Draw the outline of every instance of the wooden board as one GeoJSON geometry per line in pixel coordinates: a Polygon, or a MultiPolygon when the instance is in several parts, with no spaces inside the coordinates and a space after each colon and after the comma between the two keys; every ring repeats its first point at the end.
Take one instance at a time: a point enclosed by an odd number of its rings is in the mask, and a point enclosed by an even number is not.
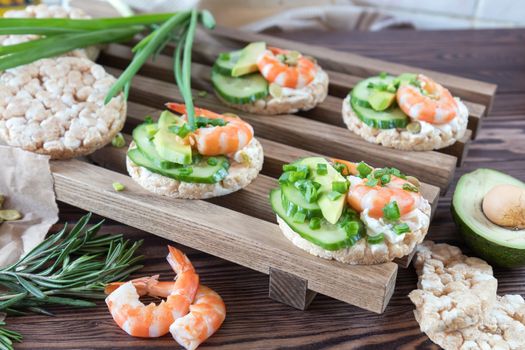
{"type": "MultiPolygon", "coordinates": [[[[444,193],[452,180],[456,166],[462,159],[485,111],[485,105],[471,101],[470,129],[465,137],[447,149],[437,152],[407,152],[390,149],[368,143],[347,130],[341,123],[340,110],[342,99],[357,81],[363,78],[364,70],[341,69],[327,58],[327,69],[332,80],[329,97],[315,109],[295,115],[269,116],[241,113],[243,118],[252,124],[265,152],[265,164],[261,174],[250,186],[233,194],[204,201],[174,200],[152,194],[141,188],[128,177],[125,170],[125,149],[117,149],[110,146],[96,152],[89,158],[99,166],[80,161],[54,162],[52,166],[55,178],[58,199],[129,225],[270,275],[270,297],[300,309],[305,309],[318,292],[378,313],[384,310],[393,292],[398,266],[407,266],[413,254],[392,263],[369,266],[350,266],[314,257],[295,247],[280,233],[268,201],[269,190],[276,187],[282,165],[298,158],[314,155],[343,158],[355,161],[363,160],[374,166],[391,166],[422,179],[422,193],[430,202],[435,213],[440,191],[444,193]],[[126,185],[126,191],[117,193],[110,186],[116,180],[126,185]]],[[[129,142],[129,132],[148,115],[157,117],[166,101],[183,101],[173,80],[169,47],[154,60],[147,64],[133,81],[128,108],[128,118],[124,131],[129,142]]],[[[200,32],[195,50],[196,63],[192,66],[195,105],[221,112],[236,112],[221,103],[211,92],[210,85],[210,65],[220,51],[238,48],[237,37],[228,31],[220,30],[215,38],[200,32]],[[208,94],[201,94],[198,90],[206,90],[208,94]]],[[[111,74],[119,75],[130,59],[129,47],[121,45],[110,45],[99,60],[111,74]]],[[[481,84],[470,96],[481,96],[485,85],[481,84]]],[[[395,73],[395,69],[389,66],[382,70],[395,73]]]]}

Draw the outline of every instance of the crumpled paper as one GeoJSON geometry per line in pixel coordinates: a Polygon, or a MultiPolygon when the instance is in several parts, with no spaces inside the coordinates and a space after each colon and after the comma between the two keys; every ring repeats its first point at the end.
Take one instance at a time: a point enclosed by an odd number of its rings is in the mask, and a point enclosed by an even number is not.
{"type": "Polygon", "coordinates": [[[0,224],[0,267],[16,262],[19,258],[43,241],[51,226],[58,221],[58,208],[56,202],[48,156],[39,155],[17,148],[0,145],[0,193],[6,197],[3,209],[17,209],[24,217],[17,221],[4,222],[0,224]]]}

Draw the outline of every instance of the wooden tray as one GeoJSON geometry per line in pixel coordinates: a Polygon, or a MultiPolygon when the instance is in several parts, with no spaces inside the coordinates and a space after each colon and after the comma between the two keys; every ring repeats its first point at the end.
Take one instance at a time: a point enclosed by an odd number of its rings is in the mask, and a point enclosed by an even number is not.
{"type": "MultiPolygon", "coordinates": [[[[443,152],[404,152],[369,144],[342,127],[339,114],[342,98],[358,80],[381,71],[395,73],[421,70],[272,38],[218,28],[215,34],[199,33],[195,50],[196,63],[193,68],[193,84],[196,89],[210,91],[209,74],[211,64],[219,52],[238,48],[248,41],[264,40],[274,45],[295,49],[317,57],[322,65],[328,69],[331,78],[330,95],[325,103],[314,110],[297,115],[267,116],[239,113],[254,126],[256,136],[262,143],[265,153],[265,165],[259,177],[245,189],[230,195],[209,200],[177,200],[159,196],[146,191],[127,176],[125,168],[125,149],[117,149],[109,146],[93,154],[89,159],[98,165],[78,160],[52,162],[57,198],[62,201],[264,273],[270,275],[270,297],[300,309],[306,308],[317,292],[327,295],[377,313],[383,312],[393,292],[398,265],[407,266],[411,256],[392,263],[369,266],[351,266],[311,256],[293,245],[280,233],[268,201],[269,190],[275,187],[283,164],[300,157],[318,154],[356,160],[364,160],[375,166],[394,166],[421,179],[423,195],[436,207],[440,192],[448,187],[459,159],[464,155],[472,132],[467,137],[443,152]],[[127,186],[124,192],[115,192],[111,186],[116,180],[127,186]]],[[[156,118],[166,101],[183,101],[173,81],[170,53],[173,48],[168,48],[155,61],[147,64],[133,82],[128,109],[128,119],[124,130],[127,134],[149,114],[156,118]]],[[[424,71],[430,75],[436,77],[460,96],[473,101],[468,103],[471,113],[468,126],[475,134],[481,118],[491,103],[495,86],[488,84],[437,73],[424,71]]],[[[111,45],[104,52],[100,61],[109,71],[117,75],[130,59],[129,46],[111,45]]],[[[236,112],[220,103],[212,93],[203,96],[195,91],[196,105],[221,112],[236,112]]]]}

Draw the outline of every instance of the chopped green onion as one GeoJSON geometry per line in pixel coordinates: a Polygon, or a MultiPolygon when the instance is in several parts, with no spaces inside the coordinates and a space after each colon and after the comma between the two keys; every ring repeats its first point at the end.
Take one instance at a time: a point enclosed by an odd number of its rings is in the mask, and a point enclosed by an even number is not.
{"type": "Polygon", "coordinates": [[[408,183],[404,183],[406,184],[403,184],[402,189],[408,191],[413,192],[417,192],[415,193],[419,192],[419,189],[415,186],[414,186],[408,183]]]}
{"type": "Polygon", "coordinates": [[[282,173],[278,180],[279,183],[281,184],[285,184],[291,182],[290,179],[292,173],[293,173],[292,171],[288,171],[283,173],[282,173]]]}
{"type": "Polygon", "coordinates": [[[307,202],[312,203],[316,202],[319,194],[313,182],[314,181],[302,179],[295,182],[294,185],[303,195],[307,201],[307,202]]]}
{"type": "Polygon", "coordinates": [[[383,242],[384,240],[384,234],[382,233],[377,234],[379,235],[371,236],[367,236],[367,242],[370,244],[379,244],[383,242]]]}
{"type": "Polygon", "coordinates": [[[342,227],[345,231],[347,234],[347,236],[354,236],[358,234],[359,233],[359,229],[360,227],[358,222],[356,221],[348,221],[343,224],[342,227]]]}
{"type": "Polygon", "coordinates": [[[337,162],[333,164],[333,166],[339,173],[343,175],[345,173],[345,169],[347,173],[348,171],[347,165],[337,162]]]}
{"type": "Polygon", "coordinates": [[[359,172],[359,176],[362,178],[364,178],[368,176],[372,171],[373,169],[365,163],[364,162],[360,162],[357,167],[357,171],[359,172]]]}
{"type": "Polygon", "coordinates": [[[399,219],[400,217],[400,213],[398,205],[396,201],[392,201],[383,208],[383,211],[384,217],[388,220],[394,221],[399,219]]]}
{"type": "Polygon", "coordinates": [[[397,224],[393,227],[393,231],[398,235],[404,234],[405,233],[410,232],[410,228],[409,228],[408,224],[404,223],[399,223],[401,224],[397,224]]]}
{"type": "Polygon", "coordinates": [[[181,167],[183,168],[179,168],[178,171],[180,175],[189,175],[193,173],[193,168],[191,167],[181,167]]]}
{"type": "Polygon", "coordinates": [[[125,188],[125,186],[119,182],[114,182],[112,185],[115,191],[119,192],[124,190],[125,188]]]}
{"type": "Polygon", "coordinates": [[[388,73],[386,72],[381,72],[380,71],[379,76],[381,79],[385,79],[388,75],[388,73]]]}
{"type": "Polygon", "coordinates": [[[122,134],[122,133],[119,132],[112,140],[112,146],[117,148],[121,148],[125,146],[126,146],[126,142],[122,134]]]}
{"type": "Polygon", "coordinates": [[[321,184],[315,181],[312,181],[312,182],[314,186],[317,190],[322,186],[321,184]]]}
{"type": "Polygon", "coordinates": [[[293,217],[293,222],[296,223],[304,223],[304,222],[306,218],[306,214],[301,212],[296,212],[293,217]]]}
{"type": "Polygon", "coordinates": [[[296,171],[297,169],[298,168],[294,165],[290,164],[284,164],[282,168],[284,172],[289,171],[296,171]]]}
{"type": "Polygon", "coordinates": [[[218,162],[217,158],[213,157],[211,157],[207,159],[207,164],[211,166],[214,166],[218,164],[218,162]]]}
{"type": "Polygon", "coordinates": [[[381,177],[381,183],[384,185],[388,184],[391,180],[391,176],[390,174],[386,174],[382,176],[381,177]]]}
{"type": "Polygon", "coordinates": [[[316,167],[316,171],[318,175],[326,175],[328,172],[327,168],[327,164],[322,163],[318,163],[316,167]]]}
{"type": "Polygon", "coordinates": [[[154,119],[150,116],[148,116],[150,115],[146,116],[143,123],[146,124],[152,124],[154,123],[154,119]]]}
{"type": "Polygon", "coordinates": [[[380,178],[384,175],[388,173],[388,169],[380,168],[375,170],[374,169],[373,176],[375,178],[380,178]]]}
{"type": "Polygon", "coordinates": [[[314,217],[310,219],[309,226],[312,230],[316,230],[320,229],[321,225],[321,219],[317,217],[314,217]]]}
{"type": "Polygon", "coordinates": [[[181,125],[173,125],[168,127],[168,130],[173,133],[182,138],[185,138],[190,132],[191,134],[191,130],[189,127],[187,123],[185,123],[181,125]]]}
{"type": "Polygon", "coordinates": [[[213,119],[215,118],[198,117],[195,119],[196,127],[199,128],[204,128],[208,126],[224,126],[228,123],[223,119],[219,118],[213,119]]]}
{"type": "Polygon", "coordinates": [[[378,184],[378,180],[375,178],[373,178],[370,174],[367,178],[367,181],[365,183],[366,186],[373,187],[377,185],[378,184]]]}
{"type": "Polygon", "coordinates": [[[327,195],[330,200],[334,201],[340,198],[342,195],[341,193],[334,191],[332,191],[327,194],[327,195]]]}
{"type": "Polygon", "coordinates": [[[332,191],[338,192],[342,194],[346,193],[348,189],[348,182],[344,181],[335,181],[333,182],[332,183],[332,191]]]}
{"type": "Polygon", "coordinates": [[[407,176],[403,174],[399,169],[395,168],[390,168],[389,170],[390,174],[391,174],[400,178],[405,179],[406,177],[407,176]]]}

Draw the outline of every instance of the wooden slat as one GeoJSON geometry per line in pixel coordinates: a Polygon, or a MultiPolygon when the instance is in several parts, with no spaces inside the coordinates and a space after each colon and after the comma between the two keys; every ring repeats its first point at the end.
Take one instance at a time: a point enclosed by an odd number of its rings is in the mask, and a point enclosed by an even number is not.
{"type": "MultiPolygon", "coordinates": [[[[257,135],[275,141],[314,152],[318,150],[321,145],[325,152],[334,157],[356,160],[362,160],[374,166],[384,166],[395,167],[405,172],[410,173],[425,182],[436,185],[445,191],[452,179],[455,168],[456,158],[448,155],[435,152],[411,152],[389,149],[369,143],[345,129],[292,115],[267,116],[263,118],[254,114],[243,113],[243,118],[253,126],[257,135]]],[[[130,100],[157,108],[162,108],[164,103],[171,100],[183,101],[175,85],[141,76],[136,76],[130,94],[130,100]]],[[[206,108],[219,112],[236,112],[225,106],[214,96],[210,94],[204,97],[199,97],[195,103],[201,107],[206,108]]],[[[109,73],[120,74],[118,70],[108,68],[109,73]]]]}
{"type": "MultiPolygon", "coordinates": [[[[346,127],[342,121],[341,112],[342,99],[346,96],[356,83],[364,78],[331,71],[327,71],[330,78],[330,94],[325,101],[312,110],[298,113],[312,119],[319,120],[334,125],[346,127]]],[[[195,63],[192,66],[192,82],[194,88],[212,92],[213,90],[210,80],[211,74],[211,70],[210,65],[220,52],[226,50],[221,48],[214,49],[200,44],[196,44],[196,50],[201,52],[200,55],[201,58],[208,55],[213,55],[205,59],[207,64],[195,63]]],[[[161,80],[169,82],[173,81],[173,64],[171,56],[161,54],[156,57],[155,61],[146,63],[141,70],[141,74],[161,80]]],[[[125,68],[132,57],[132,55],[128,46],[118,45],[114,44],[109,46],[101,55],[101,63],[119,68],[125,68]]],[[[464,101],[469,110],[469,122],[468,127],[472,132],[472,138],[475,138],[481,125],[481,118],[485,112],[485,106],[475,103],[464,101]]],[[[230,51],[236,48],[229,48],[230,51]]],[[[462,147],[459,144],[456,148],[462,147]]]]}
{"type": "MultiPolygon", "coordinates": [[[[258,137],[263,147],[265,156],[263,173],[274,178],[278,178],[282,172],[282,165],[303,158],[310,156],[318,156],[328,158],[329,156],[316,152],[306,151],[302,149],[286,145],[262,138],[258,137]]],[[[150,115],[155,121],[161,111],[137,103],[131,102],[128,105],[128,119],[127,123],[134,127],[143,121],[145,115],[150,115]]],[[[116,149],[110,146],[94,154],[98,163],[103,162],[102,165],[106,167],[116,164],[122,164],[117,170],[121,169],[124,170],[124,163],[120,154],[123,150],[116,149]]],[[[440,192],[438,187],[422,182],[421,187],[422,195],[428,200],[431,205],[433,214],[437,206],[440,192]]],[[[267,202],[268,191],[264,193],[267,202]]],[[[128,142],[131,139],[126,135],[128,142]]],[[[251,186],[247,188],[251,190],[251,186]]]]}
{"type": "MultiPolygon", "coordinates": [[[[273,46],[289,48],[297,50],[305,54],[316,57],[320,64],[328,69],[353,75],[364,77],[378,74],[383,71],[393,74],[400,74],[406,72],[414,71],[431,76],[451,90],[453,94],[462,98],[468,101],[476,102],[486,106],[488,111],[490,111],[497,86],[493,84],[443,73],[422,69],[371,58],[346,52],[338,51],[316,46],[260,34],[248,32],[242,32],[234,29],[223,27],[217,27],[213,32],[213,38],[221,39],[245,44],[249,42],[264,41],[273,46]]],[[[211,36],[207,33],[199,36],[200,40],[211,36]]]]}
{"type": "Polygon", "coordinates": [[[351,266],[318,258],[296,248],[282,235],[277,225],[242,214],[204,201],[171,199],[153,194],[142,188],[129,177],[100,167],[76,160],[51,162],[51,167],[55,182],[55,189],[58,200],[68,203],[165,238],[267,274],[272,267],[307,280],[309,289],[377,313],[383,312],[393,292],[397,270],[397,265],[393,263],[365,266],[351,266]],[[112,184],[115,180],[127,186],[123,192],[117,192],[112,189],[112,184]]]}

